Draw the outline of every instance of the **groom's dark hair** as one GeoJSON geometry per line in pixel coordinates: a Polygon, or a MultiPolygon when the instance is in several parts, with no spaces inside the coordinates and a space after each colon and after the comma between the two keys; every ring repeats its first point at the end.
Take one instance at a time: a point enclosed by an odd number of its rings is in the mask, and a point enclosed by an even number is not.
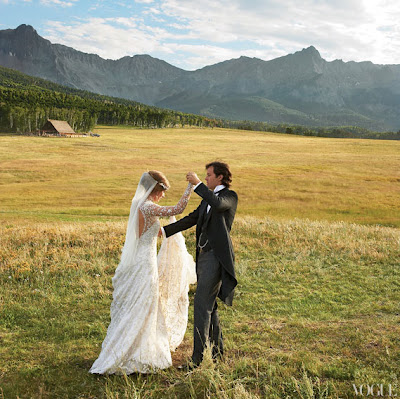
{"type": "Polygon", "coordinates": [[[210,168],[208,167],[213,167],[214,175],[218,176],[222,175],[223,177],[221,183],[222,184],[229,188],[231,184],[232,180],[232,175],[229,169],[229,168],[228,164],[222,162],[216,161],[215,161],[210,163],[206,164],[206,169],[210,168]]]}

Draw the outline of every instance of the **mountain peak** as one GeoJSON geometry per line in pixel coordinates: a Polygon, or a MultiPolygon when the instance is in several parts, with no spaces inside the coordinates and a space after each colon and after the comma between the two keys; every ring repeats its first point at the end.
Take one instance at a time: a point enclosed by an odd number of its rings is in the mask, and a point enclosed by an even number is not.
{"type": "Polygon", "coordinates": [[[300,51],[299,51],[294,54],[299,54],[309,56],[320,58],[321,58],[321,56],[318,50],[313,46],[309,46],[308,48],[304,48],[300,51]]]}
{"type": "Polygon", "coordinates": [[[326,62],[321,56],[317,49],[313,46],[307,47],[309,48],[304,48],[300,51],[295,52],[295,53],[288,56],[287,55],[288,59],[292,59],[293,64],[297,69],[302,68],[307,71],[319,74],[323,73],[324,67],[326,62]]]}
{"type": "Polygon", "coordinates": [[[18,26],[15,31],[19,33],[32,33],[37,34],[37,31],[30,25],[22,24],[18,26]]]}

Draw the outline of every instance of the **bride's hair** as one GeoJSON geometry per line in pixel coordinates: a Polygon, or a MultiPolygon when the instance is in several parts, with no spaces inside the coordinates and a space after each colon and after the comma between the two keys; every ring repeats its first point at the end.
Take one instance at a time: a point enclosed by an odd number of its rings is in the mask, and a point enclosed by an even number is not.
{"type": "Polygon", "coordinates": [[[148,172],[157,182],[157,183],[152,192],[152,194],[154,194],[158,192],[167,190],[170,188],[170,184],[168,180],[164,174],[162,172],[154,170],[148,171],[148,172]]]}

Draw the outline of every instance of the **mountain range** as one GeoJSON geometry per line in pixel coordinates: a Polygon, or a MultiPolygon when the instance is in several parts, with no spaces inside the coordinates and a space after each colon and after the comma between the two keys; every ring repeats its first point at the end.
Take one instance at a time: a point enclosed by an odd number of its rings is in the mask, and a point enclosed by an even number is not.
{"type": "Polygon", "coordinates": [[[217,118],[296,124],[311,126],[337,126],[352,125],[380,131],[387,130],[400,130],[400,65],[377,65],[370,62],[344,62],[340,60],[329,62],[323,59],[316,48],[312,46],[297,52],[268,61],[246,57],[229,60],[193,71],[186,71],[147,55],[137,55],[116,60],[103,59],[97,55],[84,53],[60,44],[54,44],[38,35],[35,29],[28,25],[20,25],[17,29],[0,30],[0,65],[71,87],[111,96],[124,98],[160,107],[217,118]]]}

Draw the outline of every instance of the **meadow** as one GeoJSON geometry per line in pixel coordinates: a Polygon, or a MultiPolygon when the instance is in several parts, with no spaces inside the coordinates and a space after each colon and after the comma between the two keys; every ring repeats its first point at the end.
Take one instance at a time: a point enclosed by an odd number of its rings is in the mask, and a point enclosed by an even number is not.
{"type": "MultiPolygon", "coordinates": [[[[100,127],[94,130],[101,138],[79,138],[67,140],[52,138],[13,136],[0,136],[0,219],[14,221],[18,220],[61,221],[125,219],[129,211],[129,204],[143,170],[158,169],[166,173],[172,184],[165,203],[170,204],[178,200],[186,185],[185,176],[189,168],[204,177],[204,164],[218,158],[230,163],[234,177],[234,188],[242,200],[238,211],[240,215],[265,216],[284,219],[307,218],[313,220],[342,221],[400,227],[400,141],[341,139],[331,139],[223,129],[163,129],[137,130],[126,128],[100,127]]],[[[188,209],[194,209],[199,202],[195,199],[188,209]]]]}
{"type": "MultiPolygon", "coordinates": [[[[400,249],[399,142],[330,139],[214,129],[137,130],[126,128],[97,127],[100,138],[59,139],[2,135],[0,141],[0,398],[348,398],[356,398],[355,388],[374,384],[375,397],[381,387],[387,397],[390,386],[393,394],[400,395],[400,314],[399,305],[400,249]],[[237,256],[238,289],[233,307],[220,306],[227,351],[225,360],[216,364],[207,358],[201,367],[187,374],[173,368],[148,376],[90,376],[87,371],[97,356],[108,325],[112,292],[111,279],[119,260],[131,198],[143,170],[158,168],[166,173],[173,185],[163,204],[175,204],[186,186],[184,175],[189,168],[202,175],[205,163],[217,157],[231,164],[240,203],[232,234],[237,256]]],[[[180,364],[191,354],[192,307],[185,341],[173,355],[174,365],[180,364]]],[[[185,232],[189,252],[194,253],[193,229],[185,232]]],[[[185,214],[200,202],[194,195],[185,214]]],[[[194,286],[189,295],[193,304],[194,286]]]]}

